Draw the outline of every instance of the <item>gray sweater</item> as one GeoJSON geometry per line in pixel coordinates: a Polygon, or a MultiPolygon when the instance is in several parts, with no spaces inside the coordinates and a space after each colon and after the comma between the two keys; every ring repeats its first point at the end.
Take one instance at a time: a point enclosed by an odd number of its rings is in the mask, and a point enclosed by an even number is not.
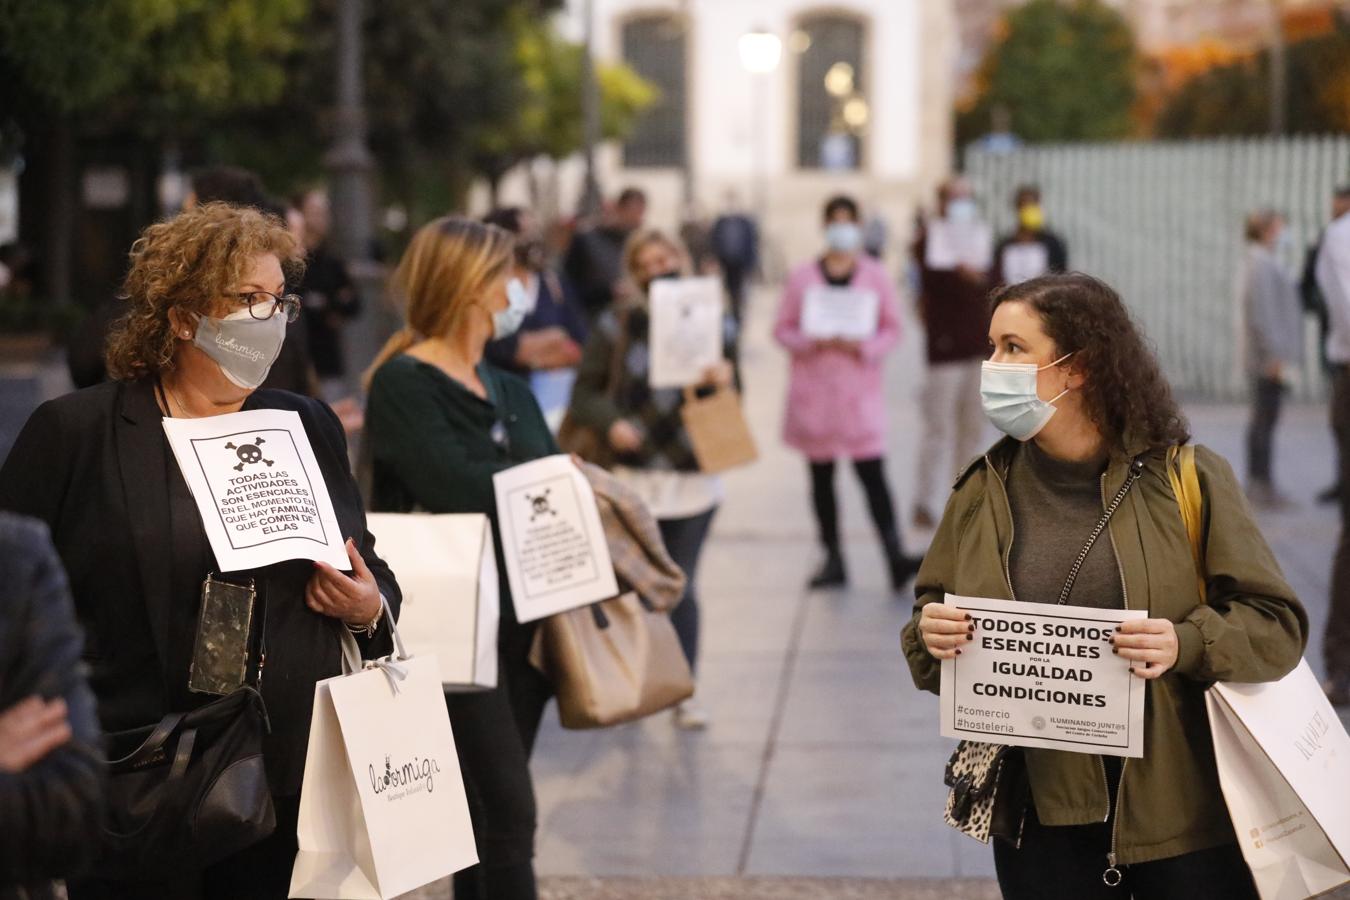
{"type": "Polygon", "coordinates": [[[1297,367],[1303,361],[1303,309],[1296,285],[1275,256],[1264,245],[1251,243],[1247,246],[1242,294],[1246,368],[1249,375],[1260,376],[1271,362],[1279,361],[1287,367],[1297,367]]]}
{"type": "MultiPolygon", "coordinates": [[[[1047,456],[1032,440],[1019,447],[1008,472],[1008,487],[1015,532],[1010,562],[1011,581],[1018,600],[1055,604],[1076,558],[1104,510],[1100,477],[1107,459],[1081,463],[1063,462],[1047,456]]],[[[1109,534],[1103,533],[1087,557],[1067,602],[1071,605],[1116,609],[1124,607],[1121,576],[1109,534]]]]}

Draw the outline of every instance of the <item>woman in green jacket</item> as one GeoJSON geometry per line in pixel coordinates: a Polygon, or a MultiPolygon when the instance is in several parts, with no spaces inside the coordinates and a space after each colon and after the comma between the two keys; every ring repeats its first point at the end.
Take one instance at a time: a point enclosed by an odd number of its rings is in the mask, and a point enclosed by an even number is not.
{"type": "Polygon", "coordinates": [[[1000,785],[1000,796],[1025,807],[995,809],[995,821],[1014,823],[993,847],[1004,898],[1036,900],[1256,898],[1218,784],[1203,691],[1214,681],[1275,681],[1296,667],[1307,639],[1308,619],[1252,518],[1232,470],[1222,458],[1200,446],[1195,455],[1203,497],[1202,544],[1208,596],[1198,597],[1195,564],[1166,468],[1168,449],[1190,440],[1187,428],[1156,362],[1113,289],[1084,275],[1055,275],[1033,280],[995,293],[990,338],[993,353],[981,380],[986,413],[1008,436],[961,475],[917,579],[915,615],[904,631],[903,646],[917,687],[937,692],[941,660],[953,658],[979,636],[966,614],[943,605],[945,594],[1054,604],[1088,536],[1133,470],[1138,477],[1086,558],[1067,602],[1074,605],[1147,610],[1148,618],[1122,624],[1112,647],[1148,685],[1143,758],[1127,759],[1044,749],[1022,749],[1029,793],[1000,785]]]}
{"type": "Polygon", "coordinates": [[[407,306],[407,326],[390,340],[372,367],[366,429],[373,461],[372,508],[385,512],[486,513],[493,523],[501,596],[498,687],[481,693],[451,693],[446,698],[468,796],[481,864],[454,876],[456,900],[535,900],[537,894],[532,864],[537,807],[527,764],[551,686],[527,661],[535,625],[517,622],[504,569],[493,488],[494,473],[559,451],[526,382],[482,361],[486,341],[512,333],[524,316],[523,288],[511,275],[515,240],[505,231],[453,216],[434,221],[417,232],[393,277],[394,292],[407,306]]]}

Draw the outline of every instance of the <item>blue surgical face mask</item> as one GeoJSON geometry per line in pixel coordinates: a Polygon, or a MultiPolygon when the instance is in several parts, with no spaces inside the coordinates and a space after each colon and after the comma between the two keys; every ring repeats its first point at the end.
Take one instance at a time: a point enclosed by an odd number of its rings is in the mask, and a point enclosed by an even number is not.
{"type": "Polygon", "coordinates": [[[979,212],[978,207],[973,199],[962,197],[953,200],[948,203],[946,217],[949,221],[957,223],[969,223],[978,219],[979,212]]]}
{"type": "Polygon", "coordinates": [[[249,390],[256,389],[264,382],[285,340],[287,320],[284,314],[278,313],[265,320],[256,319],[245,308],[222,318],[203,316],[198,317],[194,338],[195,345],[216,362],[227,379],[238,387],[249,390]]]}
{"type": "Polygon", "coordinates": [[[1056,412],[1055,403],[1069,392],[1067,388],[1049,402],[1040,399],[1037,387],[1038,372],[1058,365],[1071,356],[1071,352],[1046,366],[1038,367],[1034,364],[1001,363],[987,361],[982,364],[981,387],[982,405],[986,415],[999,430],[1020,441],[1032,440],[1045,426],[1056,412]]]}
{"type": "Polygon", "coordinates": [[[826,243],[829,250],[842,253],[855,253],[862,247],[863,239],[862,229],[858,224],[850,222],[836,222],[828,225],[825,232],[826,243]]]}
{"type": "Polygon", "coordinates": [[[530,311],[530,300],[529,293],[521,281],[513,277],[507,282],[506,289],[508,301],[507,307],[492,312],[493,330],[493,339],[500,340],[514,335],[519,329],[523,321],[530,311]]]}

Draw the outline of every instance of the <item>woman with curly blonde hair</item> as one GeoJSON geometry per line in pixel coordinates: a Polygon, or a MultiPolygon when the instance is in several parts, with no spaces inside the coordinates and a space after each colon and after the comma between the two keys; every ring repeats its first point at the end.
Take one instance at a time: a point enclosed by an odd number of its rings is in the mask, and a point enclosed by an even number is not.
{"type": "Polygon", "coordinates": [[[319,401],[282,391],[258,389],[280,349],[287,325],[299,313],[299,299],[284,294],[285,272],[300,263],[300,250],[281,222],[254,210],[211,202],[149,227],[133,246],[124,291],[126,310],[108,340],[107,363],[113,381],[46,402],[32,414],[0,471],[0,506],[45,520],[64,563],[86,637],[85,657],[109,746],[171,715],[195,709],[214,698],[188,688],[205,579],[254,588],[268,652],[262,679],[262,636],[256,633],[249,650],[250,683],[259,689],[271,725],[261,749],[277,825],[269,837],[244,847],[220,839],[186,860],[138,847],[160,862],[128,875],[106,857],[91,878],[70,884],[71,898],[172,897],[285,898],[296,850],[296,824],[315,682],[341,672],[341,629],[350,628],[367,656],[390,652],[381,594],[396,613],[401,595],[390,571],[374,552],[337,417],[319,401]],[[245,571],[220,573],[193,499],[164,436],[164,418],[199,418],[261,408],[298,412],[348,544],[351,574],[309,560],[292,560],[245,571]]]}

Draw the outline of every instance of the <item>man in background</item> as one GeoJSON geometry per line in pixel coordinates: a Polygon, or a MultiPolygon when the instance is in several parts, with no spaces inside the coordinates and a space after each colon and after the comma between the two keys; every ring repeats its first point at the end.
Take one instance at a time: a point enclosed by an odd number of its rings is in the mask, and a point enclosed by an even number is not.
{"type": "Polygon", "coordinates": [[[342,341],[342,331],[346,323],[360,313],[361,305],[360,296],[343,260],[332,252],[328,242],[332,224],[327,190],[317,188],[303,192],[292,202],[304,218],[304,244],[307,256],[305,273],[296,290],[302,300],[303,316],[308,333],[310,354],[325,399],[332,403],[350,394],[346,381],[347,367],[342,341]]]}
{"type": "Polygon", "coordinates": [[[728,196],[726,209],[714,222],[711,235],[712,251],[721,269],[725,289],[731,300],[733,315],[743,331],[745,306],[748,281],[759,266],[760,241],[758,227],[754,220],[740,208],[738,197],[733,193],[728,196]]]}
{"type": "Polygon", "coordinates": [[[564,273],[576,290],[581,304],[591,322],[614,304],[617,286],[622,276],[622,260],[624,247],[630,235],[644,226],[648,202],[645,193],[638,188],[630,187],[623,190],[614,204],[605,206],[598,223],[575,234],[564,261],[564,273]]]}

